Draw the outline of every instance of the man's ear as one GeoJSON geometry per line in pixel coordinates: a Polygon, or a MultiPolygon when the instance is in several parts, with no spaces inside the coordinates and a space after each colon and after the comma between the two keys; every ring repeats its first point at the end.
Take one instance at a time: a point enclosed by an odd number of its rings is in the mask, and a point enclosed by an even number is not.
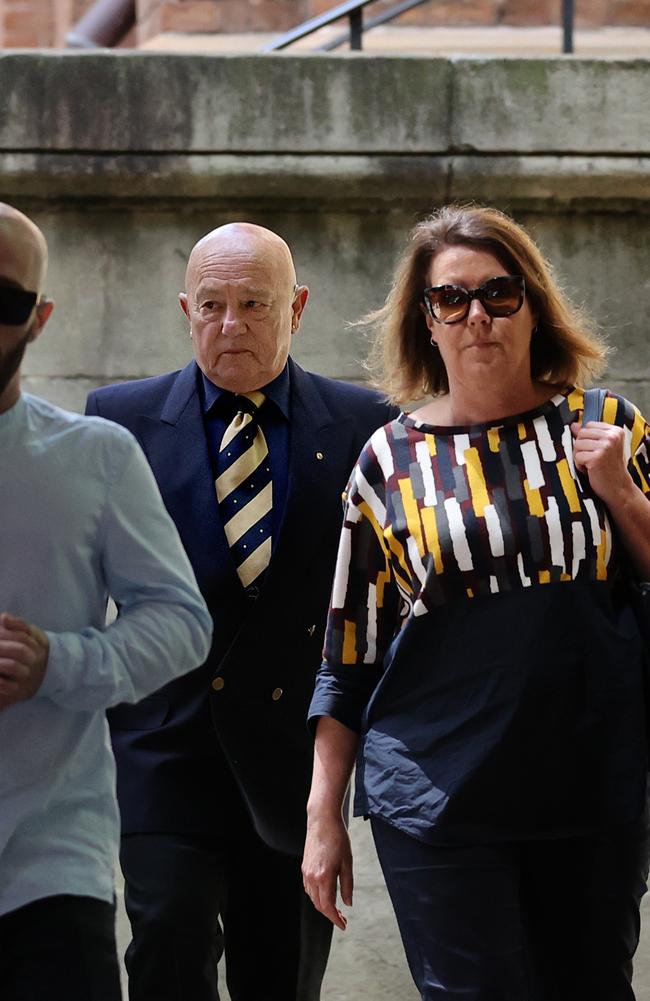
{"type": "Polygon", "coordinates": [[[35,322],[32,328],[29,339],[30,343],[37,339],[51,315],[54,308],[54,304],[53,300],[42,298],[36,305],[35,322]]]}
{"type": "Polygon", "coordinates": [[[295,333],[299,329],[301,317],[307,302],[309,295],[309,290],[307,286],[298,286],[295,292],[292,307],[292,333],[295,333]]]}
{"type": "Polygon", "coordinates": [[[180,292],[178,295],[178,299],[180,307],[187,318],[190,319],[189,312],[189,308],[187,294],[184,292],[180,292]]]}

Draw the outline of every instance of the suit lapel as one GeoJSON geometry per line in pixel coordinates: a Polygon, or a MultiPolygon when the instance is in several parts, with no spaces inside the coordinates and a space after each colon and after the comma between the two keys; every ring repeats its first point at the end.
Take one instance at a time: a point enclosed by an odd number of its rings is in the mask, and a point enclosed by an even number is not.
{"type": "Polygon", "coordinates": [[[204,591],[220,585],[226,589],[239,583],[219,515],[212,470],[197,387],[195,361],[191,363],[178,374],[158,419],[142,414],[138,419],[138,432],[161,489],[164,501],[176,524],[200,585],[204,591]]]}
{"type": "MultiPolygon", "coordinates": [[[[176,524],[202,590],[230,599],[241,587],[225,536],[219,513],[196,378],[196,363],[191,361],[174,382],[158,419],[145,414],[138,417],[138,433],[160,486],[164,501],[176,524]]],[[[291,417],[289,439],[289,471],[285,512],[270,566],[262,588],[290,585],[296,569],[296,552],[300,552],[300,563],[307,567],[322,540],[322,513],[334,511],[354,456],[349,455],[353,428],[348,421],[335,419],[312,377],[290,359],[291,397],[291,417]]]]}
{"type": "Polygon", "coordinates": [[[274,581],[290,584],[296,568],[296,553],[300,552],[300,564],[307,566],[322,537],[319,527],[319,517],[323,510],[331,510],[331,499],[327,496],[333,491],[338,496],[341,477],[347,474],[342,468],[346,461],[348,432],[342,422],[336,422],[311,376],[290,360],[291,376],[291,422],[289,444],[289,472],[286,508],[277,544],[265,583],[272,586],[274,581]]]}

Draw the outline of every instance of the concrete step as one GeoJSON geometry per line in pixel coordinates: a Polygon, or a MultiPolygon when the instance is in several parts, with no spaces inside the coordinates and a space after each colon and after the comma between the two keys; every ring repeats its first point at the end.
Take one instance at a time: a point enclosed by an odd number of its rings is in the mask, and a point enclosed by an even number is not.
{"type": "MultiPolygon", "coordinates": [[[[508,56],[545,56],[562,54],[562,30],[558,25],[530,28],[504,27],[405,27],[384,25],[370,30],[363,37],[364,51],[374,54],[426,54],[447,56],[456,54],[508,56]]],[[[171,32],[157,35],[143,43],[142,49],[158,51],[226,54],[259,52],[278,35],[256,32],[237,34],[184,34],[171,32]]],[[[588,57],[650,58],[650,28],[605,28],[576,30],[574,34],[575,55],[588,57]]],[[[342,21],[337,25],[326,28],[291,46],[286,52],[311,52],[346,30],[347,22],[342,21]]],[[[346,43],[334,52],[339,53],[350,51],[346,43]]]]}

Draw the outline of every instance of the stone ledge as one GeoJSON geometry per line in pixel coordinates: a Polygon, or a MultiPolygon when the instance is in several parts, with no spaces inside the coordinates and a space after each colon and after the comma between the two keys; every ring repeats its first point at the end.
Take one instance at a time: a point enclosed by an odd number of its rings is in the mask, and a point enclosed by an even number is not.
{"type": "Polygon", "coordinates": [[[650,207],[650,157],[537,156],[388,156],[166,155],[141,155],[105,156],[77,154],[0,153],[0,197],[7,199],[57,199],[73,202],[160,202],[208,200],[212,205],[273,207],[287,202],[297,205],[384,208],[391,203],[426,207],[442,201],[472,199],[521,207],[586,209],[606,205],[610,210],[650,207]]]}
{"type": "Polygon", "coordinates": [[[333,152],[442,151],[446,148],[450,62],[438,59],[340,58],[305,56],[195,56],[117,52],[0,54],[0,94],[4,95],[0,116],[0,150],[71,150],[101,152],[181,152],[284,153],[320,151],[333,152]],[[413,101],[414,93],[437,94],[438,100],[413,101]]]}
{"type": "Polygon", "coordinates": [[[352,54],[345,56],[307,55],[187,55],[117,51],[109,52],[0,53],[0,149],[11,151],[85,151],[95,153],[339,154],[376,155],[484,152],[496,155],[549,152],[582,155],[650,154],[650,59],[602,60],[575,58],[433,58],[352,54]]]}
{"type": "Polygon", "coordinates": [[[612,154],[631,153],[650,154],[650,105],[647,98],[650,81],[650,60],[580,59],[560,57],[533,59],[475,59],[459,58],[454,60],[452,104],[463,110],[451,118],[450,141],[453,147],[481,152],[538,152],[612,154]]]}

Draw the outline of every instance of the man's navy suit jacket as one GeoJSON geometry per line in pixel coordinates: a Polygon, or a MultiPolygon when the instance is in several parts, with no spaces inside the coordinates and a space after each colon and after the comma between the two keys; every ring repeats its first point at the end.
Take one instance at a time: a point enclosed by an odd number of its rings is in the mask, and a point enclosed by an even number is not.
{"type": "Polygon", "coordinates": [[[86,412],[121,423],[135,434],[149,459],[167,508],[175,522],[215,624],[213,645],[207,663],[134,706],[118,706],[109,716],[118,769],[118,787],[123,833],[166,832],[209,836],[227,826],[228,792],[233,774],[259,834],[272,848],[299,856],[305,830],[305,805],[310,781],[312,746],[305,719],[320,658],[342,517],[341,495],[360,450],[373,431],[397,415],[375,392],[306,372],[290,360],[291,411],[287,502],[280,532],[262,585],[244,589],[237,576],[220,520],[194,362],[179,372],[99,389],[90,394],[86,412]]]}

